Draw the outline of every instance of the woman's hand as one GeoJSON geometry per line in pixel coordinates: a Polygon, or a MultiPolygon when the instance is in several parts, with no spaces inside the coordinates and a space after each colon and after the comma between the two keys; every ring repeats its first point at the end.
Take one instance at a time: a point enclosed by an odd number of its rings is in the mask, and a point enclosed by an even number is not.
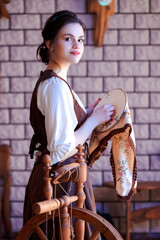
{"type": "Polygon", "coordinates": [[[95,121],[96,125],[102,124],[103,123],[109,121],[114,113],[114,111],[115,107],[113,105],[109,104],[104,104],[106,105],[103,105],[99,108],[94,111],[91,115],[90,117],[94,120],[92,121],[95,121]]]}
{"type": "Polygon", "coordinates": [[[75,146],[77,146],[79,144],[83,144],[92,132],[95,127],[100,124],[105,122],[109,121],[114,113],[114,109],[116,109],[111,104],[107,104],[103,105],[95,110],[94,109],[95,107],[101,99],[99,99],[89,108],[92,108],[92,112],[88,118],[86,120],[81,126],[78,130],[75,131],[75,135],[76,141],[75,146]]]}

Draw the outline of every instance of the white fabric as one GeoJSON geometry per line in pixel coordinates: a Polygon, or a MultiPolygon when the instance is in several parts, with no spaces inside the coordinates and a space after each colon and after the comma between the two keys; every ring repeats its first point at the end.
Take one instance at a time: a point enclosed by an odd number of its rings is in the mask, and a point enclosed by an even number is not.
{"type": "Polygon", "coordinates": [[[126,108],[126,113],[122,119],[118,122],[114,128],[115,129],[119,129],[123,128],[128,123],[128,127],[122,132],[113,136],[112,139],[112,149],[115,168],[116,189],[117,193],[121,196],[123,197],[128,196],[129,193],[132,188],[136,189],[137,185],[137,181],[138,180],[134,181],[134,186],[132,186],[133,182],[134,174],[135,156],[135,152],[130,144],[129,140],[129,136],[131,138],[134,145],[134,150],[136,146],[135,141],[135,137],[133,128],[132,123],[131,116],[128,104],[128,102],[127,101],[126,108]],[[130,133],[131,130],[131,135],[130,133]]]}
{"type": "MultiPolygon", "coordinates": [[[[37,105],[39,109],[45,117],[45,125],[48,143],[47,148],[51,154],[51,164],[56,163],[59,161],[64,160],[73,155],[77,152],[75,144],[76,140],[74,134],[74,130],[78,122],[75,114],[74,107],[73,97],[70,90],[68,85],[62,80],[55,76],[51,78],[42,82],[39,87],[37,93],[37,105]]],[[[82,108],[85,109],[82,103],[76,93],[72,91],[76,99],[82,108]]]]}

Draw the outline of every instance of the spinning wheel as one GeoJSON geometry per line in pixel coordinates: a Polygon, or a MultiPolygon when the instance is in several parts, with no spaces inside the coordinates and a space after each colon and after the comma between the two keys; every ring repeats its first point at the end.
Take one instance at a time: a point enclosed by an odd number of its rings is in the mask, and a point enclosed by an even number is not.
{"type": "Polygon", "coordinates": [[[96,240],[101,232],[105,238],[111,240],[122,240],[122,238],[115,228],[106,220],[92,211],[83,208],[83,204],[85,200],[85,195],[83,191],[83,184],[86,180],[86,165],[85,161],[83,157],[83,146],[80,145],[77,147],[78,151],[78,157],[75,163],[56,168],[55,171],[51,171],[50,163],[50,159],[49,155],[45,155],[43,159],[45,175],[44,177],[45,185],[44,189],[46,200],[33,205],[33,211],[36,215],[31,218],[23,227],[17,236],[16,240],[27,240],[35,231],[38,236],[40,240],[47,240],[47,232],[45,237],[45,235],[39,226],[50,219],[55,219],[59,216],[59,227],[60,225],[59,238],[57,239],[64,240],[71,240],[71,235],[73,232],[75,236],[74,240],[84,240],[85,222],[86,222],[92,225],[94,229],[92,234],[88,240],[96,240]],[[64,196],[57,198],[51,199],[52,193],[52,189],[51,182],[57,183],[61,182],[70,181],[70,180],[75,181],[77,186],[76,196],[64,196]],[[75,218],[74,225],[74,231],[70,231],[72,227],[70,218],[75,218]],[[76,201],[76,207],[68,207],[71,203],[76,201]]]}

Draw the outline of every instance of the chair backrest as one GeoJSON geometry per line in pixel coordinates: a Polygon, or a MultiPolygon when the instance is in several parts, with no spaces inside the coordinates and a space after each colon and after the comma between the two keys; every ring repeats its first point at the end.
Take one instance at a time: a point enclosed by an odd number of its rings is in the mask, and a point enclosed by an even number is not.
{"type": "MultiPolygon", "coordinates": [[[[4,222],[5,229],[6,235],[10,237],[11,235],[11,228],[9,203],[10,195],[11,180],[10,169],[10,158],[11,150],[9,146],[7,145],[0,145],[0,178],[4,180],[3,185],[2,204],[0,211],[2,213],[4,222]]],[[[1,228],[0,230],[0,236],[1,234],[1,228]]],[[[0,225],[2,225],[1,223],[0,221],[0,225]]],[[[1,218],[0,220],[1,222],[1,218]]]]}
{"type": "Polygon", "coordinates": [[[10,171],[10,158],[11,150],[9,146],[4,144],[5,145],[0,145],[0,177],[4,179],[5,179],[8,174],[10,171]]]}

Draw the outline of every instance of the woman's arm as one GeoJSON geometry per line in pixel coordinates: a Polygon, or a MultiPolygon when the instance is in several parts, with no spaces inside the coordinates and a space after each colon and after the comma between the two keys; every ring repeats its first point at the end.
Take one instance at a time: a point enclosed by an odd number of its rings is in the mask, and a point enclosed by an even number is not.
{"type": "Polygon", "coordinates": [[[82,144],[83,145],[84,143],[90,135],[95,127],[101,123],[103,123],[110,120],[112,115],[113,115],[114,108],[111,104],[107,104],[102,106],[93,112],[91,114],[79,129],[74,132],[75,140],[75,147],[70,151],[66,157],[70,157],[76,153],[77,151],[76,146],[78,146],[78,144],[82,144]]]}
{"type": "Polygon", "coordinates": [[[77,146],[79,144],[83,144],[87,139],[90,135],[94,128],[100,124],[101,124],[110,120],[112,115],[113,115],[114,110],[114,106],[113,106],[110,104],[106,104],[97,109],[93,112],[91,114],[79,129],[75,131],[76,145],[77,146]]]}

